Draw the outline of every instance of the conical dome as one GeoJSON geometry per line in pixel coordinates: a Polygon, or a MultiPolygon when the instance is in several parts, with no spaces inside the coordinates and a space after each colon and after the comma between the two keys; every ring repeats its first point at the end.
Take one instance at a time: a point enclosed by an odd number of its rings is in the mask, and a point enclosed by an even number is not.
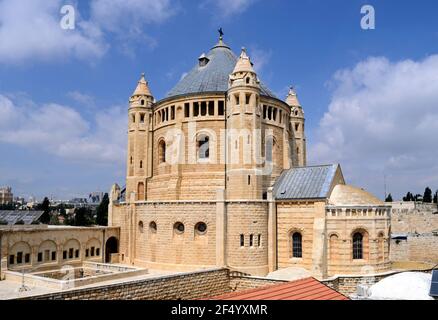
{"type": "Polygon", "coordinates": [[[288,95],[286,99],[286,102],[289,106],[294,107],[301,107],[301,105],[297,97],[297,95],[294,89],[291,87],[289,91],[288,95]]]}
{"type": "Polygon", "coordinates": [[[138,82],[138,84],[132,96],[139,96],[143,95],[148,96],[152,96],[152,95],[148,86],[148,84],[146,80],[145,79],[145,75],[143,72],[140,79],[138,82]]]}
{"type": "MultiPolygon", "coordinates": [[[[221,38],[218,43],[202,58],[206,63],[201,63],[197,62],[193,69],[186,74],[173,89],[167,93],[166,98],[183,95],[203,93],[225,93],[228,89],[229,76],[235,68],[238,59],[229,46],[224,43],[221,38]]],[[[261,95],[277,98],[264,84],[260,83],[261,91],[261,95]]]]}
{"type": "Polygon", "coordinates": [[[244,72],[250,72],[255,73],[254,68],[253,70],[252,64],[249,57],[248,56],[245,48],[242,48],[241,54],[238,60],[233,71],[233,73],[244,72]]]}

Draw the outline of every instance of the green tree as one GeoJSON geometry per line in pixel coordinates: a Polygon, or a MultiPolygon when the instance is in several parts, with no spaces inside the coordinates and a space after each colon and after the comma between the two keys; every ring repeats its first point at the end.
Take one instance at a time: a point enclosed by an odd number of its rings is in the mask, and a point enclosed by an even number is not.
{"type": "Polygon", "coordinates": [[[393,199],[391,194],[390,194],[386,197],[385,202],[393,202],[393,199]]]}
{"type": "Polygon", "coordinates": [[[426,203],[431,203],[432,201],[432,190],[428,187],[426,187],[423,197],[423,202],[426,203]]]}
{"type": "Polygon", "coordinates": [[[438,202],[438,191],[437,191],[434,196],[433,201],[433,203],[437,204],[438,202]]]}
{"type": "Polygon", "coordinates": [[[59,210],[59,214],[65,218],[66,216],[66,210],[64,204],[61,204],[59,210]]]}
{"type": "Polygon", "coordinates": [[[58,216],[56,214],[52,214],[50,220],[49,224],[52,225],[57,225],[61,224],[59,222],[58,216]]]}
{"type": "Polygon", "coordinates": [[[46,196],[43,201],[40,205],[38,205],[36,209],[42,211],[44,211],[39,220],[40,220],[40,222],[44,224],[48,224],[50,222],[51,216],[50,218],[50,213],[51,209],[50,208],[50,202],[48,198],[46,196]]]}
{"type": "Polygon", "coordinates": [[[8,222],[4,220],[0,219],[0,225],[8,225],[8,222]]]}
{"type": "Polygon", "coordinates": [[[410,192],[409,191],[405,197],[403,197],[403,201],[415,201],[415,199],[412,193],[410,192]]]}
{"type": "Polygon", "coordinates": [[[102,226],[106,226],[108,222],[108,214],[109,198],[107,193],[106,192],[101,202],[97,208],[96,211],[97,218],[96,216],[96,222],[97,224],[102,226]]]}
{"type": "Polygon", "coordinates": [[[84,207],[80,207],[75,210],[75,214],[74,223],[75,226],[89,226],[93,224],[92,212],[91,209],[84,207]]]}

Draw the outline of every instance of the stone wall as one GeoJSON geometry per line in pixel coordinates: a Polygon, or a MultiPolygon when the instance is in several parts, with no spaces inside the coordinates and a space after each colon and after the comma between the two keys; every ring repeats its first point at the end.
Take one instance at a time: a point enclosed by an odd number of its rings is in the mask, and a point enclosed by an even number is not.
{"type": "Polygon", "coordinates": [[[392,205],[391,228],[392,234],[403,234],[407,236],[407,240],[391,239],[390,256],[391,261],[414,261],[438,263],[438,209],[436,204],[428,204],[412,202],[397,202],[392,205]]]}
{"type": "Polygon", "coordinates": [[[424,234],[420,235],[408,235],[407,240],[399,240],[395,239],[391,240],[391,253],[390,255],[391,261],[408,261],[429,262],[438,264],[438,236],[431,234],[424,234]]]}
{"type": "Polygon", "coordinates": [[[26,299],[41,300],[180,300],[187,300],[205,298],[224,294],[230,292],[230,278],[228,269],[212,269],[207,271],[194,272],[149,279],[133,281],[90,288],[71,290],[63,292],[36,296],[26,299]]]}
{"type": "Polygon", "coordinates": [[[258,288],[264,287],[268,286],[287,282],[288,281],[270,279],[259,277],[254,277],[250,276],[237,272],[230,272],[230,288],[232,292],[237,291],[241,291],[258,288]]]}
{"type": "MultiPolygon", "coordinates": [[[[390,276],[400,273],[398,270],[394,272],[389,272],[368,276],[344,275],[321,281],[323,283],[335,290],[347,296],[357,295],[357,289],[358,285],[372,286],[383,279],[390,276]]],[[[430,273],[432,270],[412,270],[409,272],[416,272],[414,271],[430,273]]]]}

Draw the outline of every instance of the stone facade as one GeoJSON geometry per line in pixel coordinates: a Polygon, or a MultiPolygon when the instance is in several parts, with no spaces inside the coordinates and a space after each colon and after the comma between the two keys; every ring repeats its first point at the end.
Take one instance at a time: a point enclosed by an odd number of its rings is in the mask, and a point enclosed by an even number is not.
{"type": "Polygon", "coordinates": [[[438,208],[436,204],[428,204],[412,202],[396,202],[392,204],[391,230],[394,235],[404,235],[401,239],[398,236],[391,240],[391,248],[390,257],[392,261],[412,261],[438,263],[438,208]]]}
{"type": "Polygon", "coordinates": [[[120,262],[152,268],[184,271],[217,266],[260,276],[281,268],[296,266],[310,270],[315,276],[323,278],[337,272],[361,273],[363,267],[370,264],[378,270],[385,269],[388,258],[388,215],[376,216],[378,205],[362,203],[359,209],[371,212],[366,217],[346,216],[331,216],[326,208],[348,211],[347,206],[334,206],[329,202],[330,194],[337,184],[346,184],[339,167],[328,183],[325,195],[300,202],[296,199],[278,200],[273,189],[285,171],[306,166],[306,144],[304,111],[292,88],[284,102],[275,97],[259,79],[244,48],[237,59],[221,38],[208,54],[200,56],[198,65],[162,100],[155,101],[143,74],[129,102],[128,142],[126,187],[123,195],[118,185],[112,188],[109,212],[109,225],[120,227],[120,262]],[[361,234],[361,253],[364,259],[352,259],[352,237],[355,230],[361,234]],[[336,259],[330,262],[328,233],[338,236],[336,259]],[[301,251],[299,258],[292,257],[293,247],[292,239],[294,232],[299,230],[301,251]],[[385,243],[376,244],[377,240],[385,243]]]}
{"type": "MultiPolygon", "coordinates": [[[[119,235],[119,228],[97,227],[73,227],[41,226],[34,225],[30,226],[19,226],[0,227],[0,251],[2,279],[3,277],[3,272],[7,270],[32,272],[53,269],[57,269],[65,265],[80,265],[83,261],[98,262],[105,262],[109,248],[106,247],[109,239],[114,240],[118,243],[119,235]]],[[[115,247],[113,253],[117,252],[118,247],[115,247]]]]}

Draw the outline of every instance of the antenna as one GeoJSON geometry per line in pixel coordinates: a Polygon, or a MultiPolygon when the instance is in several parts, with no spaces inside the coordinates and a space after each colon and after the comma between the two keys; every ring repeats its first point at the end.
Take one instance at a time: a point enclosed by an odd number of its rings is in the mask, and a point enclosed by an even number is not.
{"type": "Polygon", "coordinates": [[[385,193],[384,197],[385,201],[387,197],[387,188],[386,179],[386,175],[384,172],[384,195],[385,193]]]}

